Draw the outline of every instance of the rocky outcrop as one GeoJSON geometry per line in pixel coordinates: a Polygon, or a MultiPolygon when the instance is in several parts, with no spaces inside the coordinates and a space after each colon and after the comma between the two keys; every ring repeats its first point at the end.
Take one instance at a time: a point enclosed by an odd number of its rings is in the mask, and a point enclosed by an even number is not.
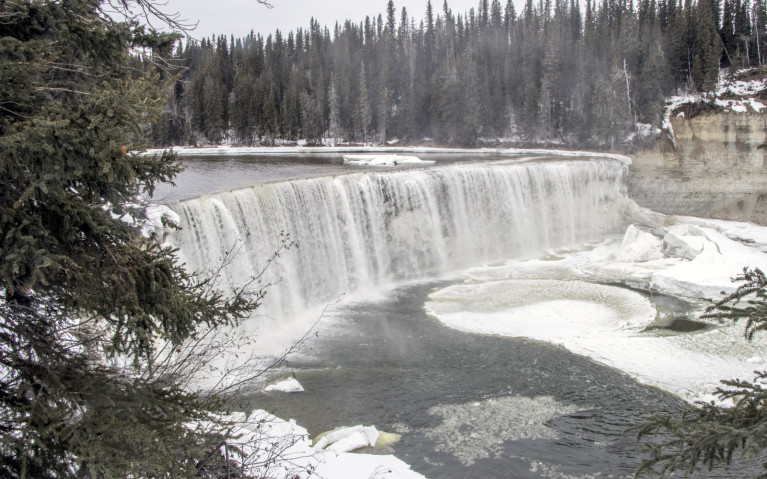
{"type": "Polygon", "coordinates": [[[767,146],[767,115],[756,113],[706,112],[692,118],[676,117],[671,119],[676,146],[667,137],[652,148],[631,155],[633,163],[629,180],[629,194],[639,205],[667,214],[679,214],[751,222],[767,226],[767,146]]]}

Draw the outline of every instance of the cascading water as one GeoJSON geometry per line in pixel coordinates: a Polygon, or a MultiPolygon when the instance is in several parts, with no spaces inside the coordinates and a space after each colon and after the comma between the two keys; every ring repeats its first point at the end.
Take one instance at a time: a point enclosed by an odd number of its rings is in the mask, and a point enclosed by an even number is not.
{"type": "Polygon", "coordinates": [[[278,247],[281,234],[287,233],[298,246],[271,263],[263,281],[277,284],[271,287],[260,313],[285,321],[309,309],[333,302],[340,296],[378,289],[397,282],[440,275],[483,262],[539,252],[619,230],[622,225],[620,206],[625,196],[625,164],[607,159],[515,163],[511,162],[454,164],[435,168],[389,172],[368,172],[273,183],[192,199],[171,206],[179,215],[181,230],[171,234],[170,243],[178,247],[181,260],[193,271],[208,273],[225,265],[219,276],[223,290],[244,284],[260,271],[278,247]]]}
{"type": "MultiPolygon", "coordinates": [[[[192,384],[211,390],[234,384],[236,405],[244,411],[262,407],[284,418],[294,418],[314,435],[342,426],[362,424],[403,435],[392,451],[426,477],[452,479],[471,477],[515,477],[529,479],[631,477],[642,456],[640,445],[624,433],[648,411],[680,411],[686,405],[659,389],[644,387],[613,367],[638,364],[665,377],[671,363],[676,366],[691,338],[679,337],[679,348],[641,327],[656,312],[649,300],[638,292],[581,280],[592,271],[585,256],[611,251],[624,227],[626,164],[614,159],[592,157],[570,159],[554,158],[440,164],[426,169],[360,171],[329,163],[321,165],[340,175],[305,178],[317,174],[317,163],[279,162],[278,167],[291,169],[291,179],[169,203],[178,214],[181,231],[170,230],[167,237],[189,269],[208,274],[216,271],[223,290],[249,283],[278,248],[283,232],[300,246],[281,255],[269,267],[262,281],[274,283],[256,317],[211,339],[208,366],[191,371],[192,384]],[[331,307],[287,367],[272,369],[256,381],[270,354],[278,354],[302,335],[321,309],[344,293],[358,299],[331,307]],[[290,375],[306,388],[303,394],[268,393],[262,386],[290,375]],[[544,262],[542,252],[565,246],[544,262]],[[491,327],[470,329],[465,324],[491,327]]],[[[284,178],[273,164],[259,160],[231,162],[215,159],[201,165],[190,162],[194,180],[186,192],[231,187],[265,173],[267,179],[284,178]]],[[[703,477],[746,477],[756,475],[747,467],[703,477]]],[[[691,305],[682,301],[672,303],[672,315],[686,314],[691,305]]]]}

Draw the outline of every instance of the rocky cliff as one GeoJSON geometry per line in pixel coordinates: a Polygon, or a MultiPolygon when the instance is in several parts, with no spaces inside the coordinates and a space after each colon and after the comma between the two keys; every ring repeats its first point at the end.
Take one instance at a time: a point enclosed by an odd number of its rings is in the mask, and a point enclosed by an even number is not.
{"type": "Polygon", "coordinates": [[[767,144],[767,115],[763,113],[714,112],[708,111],[688,119],[681,115],[672,116],[670,120],[676,143],[667,137],[651,148],[632,155],[633,163],[629,183],[629,194],[639,204],[659,212],[751,222],[767,226],[767,149],[763,145],[767,144]]]}

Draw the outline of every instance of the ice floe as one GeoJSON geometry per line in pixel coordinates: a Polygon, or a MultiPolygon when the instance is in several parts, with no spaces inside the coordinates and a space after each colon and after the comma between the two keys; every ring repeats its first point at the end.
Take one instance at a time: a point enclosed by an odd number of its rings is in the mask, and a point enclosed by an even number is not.
{"type": "Polygon", "coordinates": [[[266,386],[264,389],[265,392],[280,392],[289,393],[301,392],[305,391],[299,381],[291,377],[266,386]]]}

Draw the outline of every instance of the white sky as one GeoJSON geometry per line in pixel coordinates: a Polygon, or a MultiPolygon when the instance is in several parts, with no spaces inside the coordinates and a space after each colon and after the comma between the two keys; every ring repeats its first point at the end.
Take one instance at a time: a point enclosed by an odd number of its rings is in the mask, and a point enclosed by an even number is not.
{"type": "MultiPolygon", "coordinates": [[[[265,36],[279,28],[283,33],[302,27],[306,30],[312,17],[318,20],[321,26],[326,26],[332,30],[336,21],[342,22],[348,18],[359,24],[367,15],[374,17],[380,13],[385,17],[388,0],[270,0],[274,7],[269,9],[253,0],[164,0],[168,3],[161,9],[171,13],[178,12],[182,18],[192,22],[199,22],[196,30],[192,31],[192,36],[197,39],[222,34],[244,37],[252,30],[265,36]]],[[[416,18],[416,23],[425,17],[427,0],[394,0],[398,24],[402,6],[406,7],[410,18],[416,18]]],[[[465,13],[471,8],[477,9],[480,0],[448,0],[448,5],[454,14],[465,13]]],[[[442,12],[443,0],[432,0],[432,6],[436,14],[442,12]]]]}

